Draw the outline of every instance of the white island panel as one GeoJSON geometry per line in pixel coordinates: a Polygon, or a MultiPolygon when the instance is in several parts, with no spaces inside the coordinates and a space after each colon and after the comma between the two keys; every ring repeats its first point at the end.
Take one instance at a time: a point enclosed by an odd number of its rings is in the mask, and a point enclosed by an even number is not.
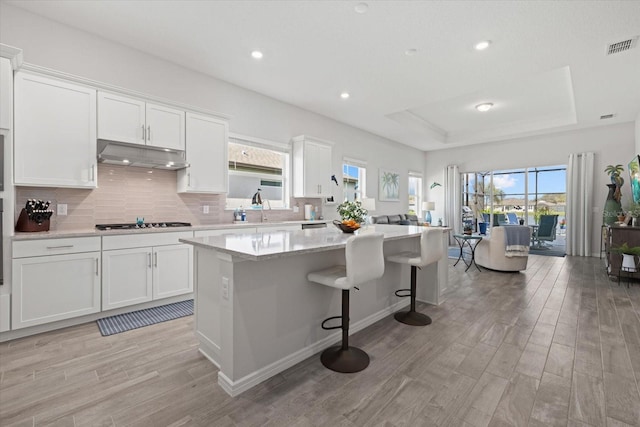
{"type": "MultiPolygon", "coordinates": [[[[196,331],[202,353],[220,367],[219,383],[230,395],[236,395],[339,341],[341,334],[339,330],[325,331],[320,326],[323,319],[340,314],[341,298],[340,291],[306,281],[306,276],[309,272],[323,269],[336,264],[344,264],[344,248],[346,240],[352,236],[333,229],[283,231],[235,236],[221,236],[182,240],[195,245],[196,303],[196,331]]],[[[394,290],[408,287],[410,279],[410,268],[394,263],[385,263],[385,274],[379,279],[364,284],[351,292],[350,333],[354,333],[407,305],[409,298],[396,298],[394,290]]],[[[382,231],[385,235],[384,251],[385,255],[419,248],[420,227],[394,226],[376,226],[359,232],[382,231]]],[[[443,262],[420,270],[418,276],[419,298],[438,305],[442,279],[446,281],[446,256],[443,262]]],[[[447,230],[443,228],[443,246],[447,240],[447,230]]]]}

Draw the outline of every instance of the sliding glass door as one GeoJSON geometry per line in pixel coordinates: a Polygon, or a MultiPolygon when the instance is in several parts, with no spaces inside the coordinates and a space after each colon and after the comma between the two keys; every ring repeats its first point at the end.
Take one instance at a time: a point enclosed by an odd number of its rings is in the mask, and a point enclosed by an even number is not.
{"type": "MultiPolygon", "coordinates": [[[[538,225],[542,216],[553,216],[556,220],[556,236],[563,236],[567,225],[565,216],[566,202],[566,165],[536,167],[462,173],[462,199],[463,210],[462,217],[464,225],[470,225],[479,232],[479,223],[484,222],[489,227],[502,225],[523,224],[533,226],[538,225]]],[[[557,244],[564,246],[564,239],[558,239],[557,244]]]]}

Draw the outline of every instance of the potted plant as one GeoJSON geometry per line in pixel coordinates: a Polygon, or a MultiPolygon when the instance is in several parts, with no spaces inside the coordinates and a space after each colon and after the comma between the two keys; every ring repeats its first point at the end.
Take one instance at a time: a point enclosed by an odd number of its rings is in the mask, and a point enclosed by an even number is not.
{"type": "Polygon", "coordinates": [[[358,200],[352,202],[346,201],[337,206],[337,210],[340,216],[343,221],[352,221],[359,224],[364,222],[368,214],[367,210],[363,208],[361,202],[358,200]]]}
{"type": "Polygon", "coordinates": [[[623,244],[617,247],[612,247],[611,251],[616,253],[620,253],[623,257],[621,269],[628,272],[635,272],[637,271],[635,259],[636,256],[640,256],[640,246],[630,247],[625,241],[623,244]]]}

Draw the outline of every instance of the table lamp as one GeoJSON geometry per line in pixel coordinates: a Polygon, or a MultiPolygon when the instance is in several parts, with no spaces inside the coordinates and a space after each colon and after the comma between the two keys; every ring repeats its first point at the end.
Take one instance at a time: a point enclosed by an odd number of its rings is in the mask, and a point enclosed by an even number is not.
{"type": "Polygon", "coordinates": [[[427,202],[422,202],[422,207],[423,211],[426,211],[425,216],[425,222],[431,224],[432,220],[431,213],[431,211],[435,210],[435,202],[431,201],[427,202]]]}
{"type": "Polygon", "coordinates": [[[361,205],[363,209],[366,209],[368,213],[367,220],[367,224],[371,224],[371,212],[375,211],[376,208],[375,203],[375,198],[363,198],[361,201],[361,205]]]}

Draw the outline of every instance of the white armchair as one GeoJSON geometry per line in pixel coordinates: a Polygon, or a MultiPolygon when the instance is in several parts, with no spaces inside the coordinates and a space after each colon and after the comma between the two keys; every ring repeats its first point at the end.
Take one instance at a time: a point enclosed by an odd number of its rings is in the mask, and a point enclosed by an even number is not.
{"type": "Polygon", "coordinates": [[[531,233],[530,227],[524,226],[501,226],[492,228],[490,237],[486,237],[478,243],[475,249],[475,260],[478,265],[489,269],[501,271],[508,271],[512,272],[525,270],[527,268],[528,256],[528,246],[530,241],[527,242],[526,248],[518,251],[511,251],[507,254],[506,245],[506,229],[518,227],[522,229],[526,228],[529,237],[531,233]]]}

